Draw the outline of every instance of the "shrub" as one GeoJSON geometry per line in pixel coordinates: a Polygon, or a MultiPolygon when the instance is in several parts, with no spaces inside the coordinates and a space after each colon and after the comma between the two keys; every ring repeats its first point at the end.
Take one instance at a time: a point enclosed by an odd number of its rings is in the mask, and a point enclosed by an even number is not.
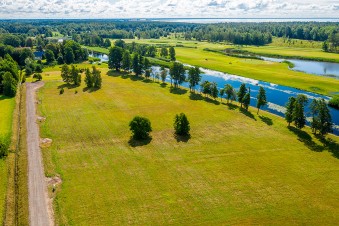
{"type": "Polygon", "coordinates": [[[190,124],[185,114],[183,113],[180,114],[175,116],[174,123],[175,134],[180,135],[184,136],[189,135],[190,128],[190,124]]]}
{"type": "Polygon", "coordinates": [[[2,158],[8,155],[8,153],[9,143],[6,141],[2,139],[0,139],[0,158],[2,158]]]}
{"type": "Polygon", "coordinates": [[[150,120],[146,118],[138,116],[136,116],[129,124],[131,130],[133,134],[133,138],[138,140],[141,139],[147,139],[149,136],[149,134],[152,130],[150,120]]]}
{"type": "Polygon", "coordinates": [[[37,80],[37,81],[41,81],[42,79],[42,75],[39,73],[35,73],[33,76],[33,78],[37,80]]]}
{"type": "Polygon", "coordinates": [[[339,95],[337,95],[333,97],[329,102],[329,106],[333,107],[334,108],[339,109],[339,95]]]}
{"type": "Polygon", "coordinates": [[[59,93],[60,93],[61,96],[64,92],[64,88],[61,88],[59,93]]]}

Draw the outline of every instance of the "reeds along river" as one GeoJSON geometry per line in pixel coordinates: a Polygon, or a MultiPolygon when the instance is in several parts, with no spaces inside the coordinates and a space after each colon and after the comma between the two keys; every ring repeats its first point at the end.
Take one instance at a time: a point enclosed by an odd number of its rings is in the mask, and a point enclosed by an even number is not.
{"type": "MultiPolygon", "coordinates": [[[[288,87],[260,81],[239,76],[228,74],[206,69],[201,69],[202,73],[202,81],[208,81],[217,83],[219,89],[223,88],[226,84],[230,84],[236,89],[238,89],[242,83],[245,83],[248,88],[250,88],[251,96],[251,101],[250,106],[256,107],[257,100],[256,99],[260,85],[266,90],[266,94],[268,103],[266,106],[261,109],[280,116],[284,117],[286,109],[285,106],[290,96],[296,97],[298,94],[302,94],[308,97],[309,101],[305,109],[307,120],[307,124],[310,125],[311,116],[310,111],[309,105],[313,99],[322,98],[327,101],[331,98],[321,95],[288,87]]],[[[339,136],[339,110],[330,107],[330,111],[334,125],[333,128],[333,133],[339,136]]],[[[158,67],[153,67],[153,72],[157,73],[161,69],[158,67]]],[[[184,83],[181,85],[188,88],[190,84],[184,83]]],[[[167,77],[167,81],[170,81],[170,77],[167,77]]],[[[196,89],[200,90],[200,87],[196,87],[196,89]]]]}

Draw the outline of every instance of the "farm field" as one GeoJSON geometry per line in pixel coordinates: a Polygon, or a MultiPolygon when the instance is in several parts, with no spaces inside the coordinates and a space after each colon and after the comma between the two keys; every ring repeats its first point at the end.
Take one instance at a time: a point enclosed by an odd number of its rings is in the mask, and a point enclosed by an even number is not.
{"type": "Polygon", "coordinates": [[[43,150],[45,171],[48,176],[60,175],[63,182],[57,193],[54,205],[57,222],[61,225],[156,225],[173,224],[177,225],[206,224],[265,224],[284,225],[289,224],[332,225],[339,221],[339,205],[337,201],[339,194],[338,180],[339,170],[337,149],[339,138],[329,134],[334,143],[326,147],[311,134],[308,128],[304,131],[288,129],[285,122],[282,118],[263,112],[258,116],[255,109],[250,108],[250,113],[241,112],[236,104],[227,106],[216,101],[208,101],[185,90],[170,92],[171,87],[112,72],[107,76],[108,68],[101,68],[103,77],[103,89],[93,92],[86,91],[83,86],[72,89],[65,88],[65,93],[61,96],[58,89],[64,85],[60,80],[60,72],[49,71],[49,77],[37,95],[40,100],[39,114],[46,117],[46,121],[41,124],[41,137],[53,139],[52,146],[43,150]],[[130,140],[129,121],[136,115],[146,116],[151,120],[153,129],[152,140],[144,143],[136,143],[130,140]],[[186,112],[191,124],[191,139],[185,140],[176,138],[173,134],[173,121],[175,113],[186,112]]]}
{"type": "MultiPolygon", "coordinates": [[[[0,138],[9,140],[11,135],[12,127],[12,121],[13,113],[15,106],[15,98],[7,98],[3,96],[0,95],[0,113],[1,111],[0,118],[0,138]]],[[[0,184],[0,221],[2,222],[4,212],[6,193],[7,188],[7,184],[8,168],[6,159],[1,158],[3,159],[0,159],[0,179],[1,177],[0,184]]]]}

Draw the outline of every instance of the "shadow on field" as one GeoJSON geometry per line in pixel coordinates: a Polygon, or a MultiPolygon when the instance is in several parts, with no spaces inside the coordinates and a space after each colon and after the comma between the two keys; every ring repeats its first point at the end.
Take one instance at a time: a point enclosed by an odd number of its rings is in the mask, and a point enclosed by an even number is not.
{"type": "Polygon", "coordinates": [[[152,137],[148,137],[147,139],[142,140],[138,140],[132,137],[131,137],[129,141],[128,142],[131,147],[138,147],[147,145],[152,141],[152,137]]]}
{"type": "Polygon", "coordinates": [[[261,120],[263,122],[269,126],[272,126],[273,124],[273,123],[272,119],[265,116],[259,116],[259,117],[261,120]]]}
{"type": "Polygon", "coordinates": [[[316,138],[324,145],[325,149],[332,153],[332,154],[335,158],[339,159],[339,144],[332,139],[330,138],[326,138],[320,135],[316,135],[316,138]]]}
{"type": "Polygon", "coordinates": [[[191,135],[190,134],[188,135],[183,136],[175,134],[174,135],[174,136],[177,142],[182,142],[186,143],[191,139],[191,135]]]}
{"type": "Polygon", "coordinates": [[[257,121],[253,114],[245,109],[244,108],[240,108],[239,111],[244,115],[256,121],[257,121]]]}
{"type": "Polygon", "coordinates": [[[73,89],[79,87],[78,85],[70,84],[66,83],[61,85],[60,86],[59,84],[58,89],[65,89],[65,88],[69,89],[73,89]]]}
{"type": "Polygon", "coordinates": [[[0,96],[0,101],[3,100],[11,99],[11,97],[6,96],[2,95],[4,96],[0,96]]]}
{"type": "Polygon", "coordinates": [[[314,142],[311,136],[306,132],[291,126],[289,126],[288,129],[298,136],[298,140],[302,142],[308,148],[313,151],[317,152],[321,152],[325,150],[325,147],[314,142]]]}
{"type": "Polygon", "coordinates": [[[199,100],[203,100],[204,99],[202,95],[200,94],[191,92],[189,97],[191,101],[192,100],[196,101],[199,100]]]}
{"type": "Polygon", "coordinates": [[[169,85],[166,83],[162,83],[161,82],[160,87],[165,88],[169,85]]]}
{"type": "Polygon", "coordinates": [[[143,79],[142,82],[147,83],[152,83],[154,82],[150,79],[143,79]]]}
{"type": "Polygon", "coordinates": [[[187,93],[187,90],[185,89],[171,87],[170,89],[170,93],[178,95],[183,95],[187,93]]]}
{"type": "Polygon", "coordinates": [[[240,107],[232,103],[224,103],[222,104],[227,105],[229,110],[235,110],[239,108],[240,107]]]}
{"type": "Polygon", "coordinates": [[[98,88],[91,88],[85,87],[84,89],[83,87],[83,92],[87,92],[91,93],[96,91],[100,89],[98,88]]]}

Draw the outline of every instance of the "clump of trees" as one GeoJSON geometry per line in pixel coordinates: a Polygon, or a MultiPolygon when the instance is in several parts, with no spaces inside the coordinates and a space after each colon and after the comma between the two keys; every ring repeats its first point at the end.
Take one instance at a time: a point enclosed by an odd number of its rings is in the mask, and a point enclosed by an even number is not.
{"type": "Polygon", "coordinates": [[[8,155],[9,149],[9,141],[4,139],[0,137],[0,159],[8,155]]]}
{"type": "Polygon", "coordinates": [[[188,120],[186,115],[184,113],[180,113],[175,116],[174,123],[174,129],[176,134],[182,136],[188,136],[190,131],[190,124],[188,120]]]}
{"type": "Polygon", "coordinates": [[[14,97],[16,94],[18,84],[20,81],[18,70],[18,66],[17,64],[9,54],[6,54],[4,59],[0,58],[0,94],[4,94],[5,96],[14,97]]]}
{"type": "Polygon", "coordinates": [[[182,84],[186,79],[185,73],[185,69],[183,65],[184,64],[182,64],[178,62],[175,62],[171,65],[170,70],[171,84],[172,86],[172,81],[173,79],[174,87],[177,88],[178,88],[180,84],[182,84]]]}
{"type": "Polygon", "coordinates": [[[261,86],[260,86],[258,95],[257,96],[257,109],[258,107],[257,115],[259,112],[260,108],[266,105],[267,103],[266,93],[265,89],[261,86]]]}
{"type": "Polygon", "coordinates": [[[94,66],[92,68],[92,72],[88,67],[85,71],[85,82],[87,87],[90,88],[100,89],[102,85],[101,71],[99,70],[94,66]]]}
{"type": "Polygon", "coordinates": [[[80,86],[81,84],[81,77],[80,70],[73,65],[70,66],[70,67],[66,64],[65,63],[62,67],[61,72],[61,76],[64,82],[65,82],[68,84],[72,84],[75,86],[80,86]]]}
{"type": "Polygon", "coordinates": [[[35,73],[33,76],[34,79],[36,79],[36,81],[41,81],[42,79],[42,75],[39,73],[35,73]]]}
{"type": "Polygon", "coordinates": [[[133,119],[129,124],[130,129],[133,135],[133,138],[137,140],[140,140],[149,138],[149,134],[152,130],[151,124],[150,120],[144,117],[137,116],[133,118],[133,119]]]}
{"type": "MultiPolygon", "coordinates": [[[[313,132],[315,133],[319,132],[322,136],[332,131],[332,120],[329,109],[324,99],[319,99],[321,100],[314,99],[311,103],[310,107],[312,116],[311,127],[313,132]]],[[[305,107],[308,102],[308,98],[304,95],[299,95],[296,97],[290,97],[286,105],[286,109],[285,118],[289,126],[293,122],[297,129],[301,129],[305,127],[306,123],[306,118],[304,110],[305,107]]]]}
{"type": "Polygon", "coordinates": [[[198,85],[201,80],[201,72],[199,67],[192,67],[190,68],[189,69],[188,73],[188,77],[187,79],[190,85],[190,87],[189,85],[190,91],[195,91],[195,87],[198,85]]]}

